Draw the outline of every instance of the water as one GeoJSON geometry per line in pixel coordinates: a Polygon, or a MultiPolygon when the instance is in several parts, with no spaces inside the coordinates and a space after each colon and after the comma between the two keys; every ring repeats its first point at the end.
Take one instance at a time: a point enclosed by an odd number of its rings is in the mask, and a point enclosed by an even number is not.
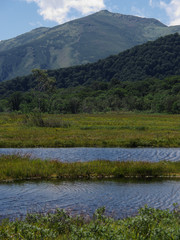
{"type": "Polygon", "coordinates": [[[52,181],[36,182],[8,183],[0,184],[0,218],[10,217],[11,218],[24,215],[27,211],[31,212],[36,211],[47,211],[50,209],[62,208],[68,210],[73,213],[82,213],[91,215],[99,207],[105,206],[107,210],[107,213],[116,218],[120,218],[136,214],[138,209],[146,204],[151,207],[163,209],[167,208],[172,209],[174,203],[180,204],[180,180],[161,180],[155,181],[151,180],[145,181],[135,180],[106,180],[96,181],[90,180],[92,181],[52,181]]]}
{"type": "MultiPolygon", "coordinates": [[[[138,209],[146,204],[151,207],[166,209],[165,208],[173,209],[173,203],[180,203],[180,180],[137,181],[131,180],[96,181],[93,180],[89,181],[53,181],[13,183],[0,183],[0,219],[7,217],[13,218],[24,215],[28,212],[41,211],[46,211],[58,208],[69,210],[73,213],[78,213],[91,214],[99,207],[105,206],[109,214],[116,218],[120,218],[136,214],[138,209]]],[[[87,161],[97,160],[97,159],[125,161],[129,160],[138,161],[143,161],[141,160],[156,162],[161,160],[180,161],[180,148],[136,148],[132,149],[120,148],[47,148],[25,149],[7,149],[0,148],[0,154],[12,154],[16,153],[25,154],[31,154],[31,158],[52,159],[60,160],[64,162],[87,161]]]]}
{"type": "Polygon", "coordinates": [[[180,160],[180,148],[136,148],[132,149],[124,148],[32,148],[26,149],[4,148],[0,148],[0,154],[11,154],[15,153],[26,154],[31,154],[31,158],[52,159],[60,160],[64,162],[88,161],[100,159],[103,160],[110,160],[114,161],[115,160],[120,161],[124,160],[125,161],[129,160],[138,161],[147,161],[156,162],[161,160],[178,161],[180,160]]]}

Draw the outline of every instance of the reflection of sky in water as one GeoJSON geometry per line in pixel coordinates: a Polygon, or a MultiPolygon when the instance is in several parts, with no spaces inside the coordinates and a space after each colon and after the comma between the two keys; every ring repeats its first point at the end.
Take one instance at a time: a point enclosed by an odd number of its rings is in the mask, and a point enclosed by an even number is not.
{"type": "Polygon", "coordinates": [[[75,213],[86,213],[91,214],[99,207],[105,206],[109,213],[118,218],[136,213],[138,209],[146,204],[149,206],[159,208],[173,208],[173,203],[177,203],[180,204],[180,181],[170,180],[172,181],[146,181],[148,182],[138,181],[134,182],[129,180],[120,181],[80,181],[68,182],[64,181],[42,182],[27,182],[19,184],[0,184],[0,217],[21,215],[28,211],[32,211],[45,210],[59,208],[64,208],[75,213]]]}
{"type": "Polygon", "coordinates": [[[176,161],[180,160],[180,148],[135,148],[131,149],[125,148],[42,148],[16,149],[0,148],[0,154],[11,154],[15,153],[26,154],[31,154],[32,157],[37,157],[43,159],[55,159],[63,161],[71,162],[80,161],[88,161],[100,159],[103,160],[116,160],[120,161],[124,160],[125,161],[129,160],[138,161],[150,161],[154,162],[162,160],[167,160],[176,161]]]}

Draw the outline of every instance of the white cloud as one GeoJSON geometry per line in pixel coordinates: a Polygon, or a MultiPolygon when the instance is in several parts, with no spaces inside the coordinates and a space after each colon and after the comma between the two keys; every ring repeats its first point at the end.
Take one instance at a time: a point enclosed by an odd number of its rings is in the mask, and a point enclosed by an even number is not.
{"type": "Polygon", "coordinates": [[[74,10],[79,12],[83,15],[87,15],[94,12],[101,10],[105,8],[104,0],[25,0],[28,2],[34,2],[38,5],[39,9],[39,14],[46,20],[51,20],[56,22],[60,24],[67,21],[75,18],[76,17],[70,14],[71,10],[74,10]]]}
{"type": "Polygon", "coordinates": [[[180,0],[171,0],[170,3],[165,3],[164,1],[160,1],[160,6],[165,9],[167,14],[170,18],[170,25],[180,25],[180,0]]]}

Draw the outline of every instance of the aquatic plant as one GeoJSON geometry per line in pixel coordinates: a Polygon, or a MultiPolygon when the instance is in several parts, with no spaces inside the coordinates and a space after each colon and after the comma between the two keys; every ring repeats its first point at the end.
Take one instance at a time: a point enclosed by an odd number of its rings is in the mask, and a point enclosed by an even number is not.
{"type": "Polygon", "coordinates": [[[178,162],[163,161],[154,163],[148,162],[136,162],[130,161],[124,162],[99,160],[87,162],[83,162],[65,163],[53,160],[49,160],[43,161],[40,159],[31,159],[30,156],[10,155],[0,155],[0,181],[15,180],[42,179],[50,179],[54,178],[63,179],[78,179],[101,178],[113,178],[132,177],[136,178],[138,177],[142,178],[153,177],[164,177],[180,176],[180,161],[178,162]]]}
{"type": "Polygon", "coordinates": [[[8,220],[2,221],[0,225],[0,240],[7,240],[11,239],[16,240],[20,240],[24,239],[29,240],[49,240],[57,239],[79,240],[79,239],[86,240],[98,239],[109,240],[125,239],[148,240],[161,240],[180,239],[180,211],[177,207],[172,211],[155,209],[145,206],[139,210],[139,214],[133,217],[117,220],[106,216],[104,207],[97,209],[92,218],[86,218],[86,216],[72,216],[64,211],[58,209],[54,212],[45,213],[37,213],[29,214],[23,219],[17,219],[12,222],[8,220]]]}

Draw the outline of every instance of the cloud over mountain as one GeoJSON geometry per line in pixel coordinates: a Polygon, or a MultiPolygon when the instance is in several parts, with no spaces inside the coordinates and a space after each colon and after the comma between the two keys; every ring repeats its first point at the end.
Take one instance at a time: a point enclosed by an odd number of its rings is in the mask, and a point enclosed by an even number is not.
{"type": "Polygon", "coordinates": [[[165,1],[160,1],[160,6],[165,9],[167,14],[170,18],[170,25],[180,25],[180,0],[172,0],[168,3],[163,2],[165,1]]]}
{"type": "Polygon", "coordinates": [[[37,4],[39,8],[39,14],[46,20],[51,20],[56,22],[60,24],[73,19],[77,16],[73,15],[72,13],[70,17],[69,16],[70,12],[73,11],[78,12],[83,15],[87,15],[94,12],[101,10],[105,7],[104,0],[26,0],[28,3],[33,2],[37,4]]]}

